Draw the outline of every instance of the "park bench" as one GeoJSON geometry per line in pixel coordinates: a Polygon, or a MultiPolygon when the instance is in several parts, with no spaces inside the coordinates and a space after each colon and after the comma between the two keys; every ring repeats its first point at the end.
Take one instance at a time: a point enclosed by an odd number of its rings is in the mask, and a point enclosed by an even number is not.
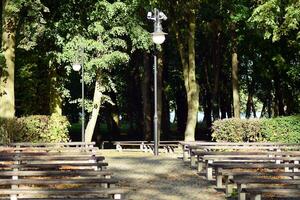
{"type": "Polygon", "coordinates": [[[115,187],[117,180],[111,178],[112,173],[106,169],[108,164],[104,162],[104,157],[93,152],[89,151],[78,151],[78,147],[64,147],[70,149],[67,151],[46,151],[41,148],[29,147],[19,147],[18,150],[0,151],[0,198],[13,200],[22,199],[36,199],[40,200],[55,199],[102,199],[121,199],[121,195],[125,191],[115,187]],[[25,148],[29,151],[19,151],[20,148],[25,148]]]}
{"type": "MultiPolygon", "coordinates": [[[[116,149],[117,151],[121,151],[125,150],[124,146],[125,147],[129,147],[130,148],[126,148],[127,151],[131,151],[129,150],[135,151],[139,150],[145,152],[154,152],[154,142],[152,141],[118,141],[114,143],[116,145],[116,149]]],[[[161,141],[160,140],[158,148],[163,150],[163,152],[169,153],[173,153],[178,147],[178,141],[161,141]]]]}
{"type": "Polygon", "coordinates": [[[189,157],[193,157],[195,156],[191,153],[194,151],[224,151],[228,150],[231,151],[236,150],[234,151],[243,150],[245,151],[250,150],[258,150],[263,151],[261,150],[268,151],[280,151],[285,150],[283,151],[292,150],[299,150],[300,148],[300,144],[288,143],[277,143],[255,142],[234,143],[230,142],[207,142],[197,141],[195,142],[179,142],[182,146],[183,150],[183,161],[187,161],[189,157]]]}
{"type": "Polygon", "coordinates": [[[243,155],[243,152],[251,151],[252,152],[256,151],[258,155],[260,151],[261,152],[274,152],[287,151],[291,151],[298,150],[300,147],[299,145],[291,144],[290,145],[284,144],[274,146],[270,145],[260,144],[262,145],[255,144],[257,145],[249,145],[246,142],[247,146],[234,146],[236,145],[228,146],[223,146],[221,145],[217,146],[213,145],[205,146],[201,146],[197,147],[193,146],[190,147],[190,157],[191,167],[195,167],[196,163],[196,161],[199,161],[199,156],[205,155],[205,152],[224,152],[228,151],[233,152],[241,152],[241,155],[243,155]],[[204,154],[201,153],[204,152],[204,154]]]}
{"type": "MultiPolygon", "coordinates": [[[[300,178],[300,172],[289,172],[275,171],[259,172],[255,170],[255,171],[244,172],[238,171],[223,171],[219,172],[223,177],[225,180],[226,196],[228,197],[232,195],[233,189],[236,185],[236,184],[234,181],[234,180],[241,179],[247,180],[250,176],[250,178],[257,177],[265,177],[263,178],[270,177],[281,177],[297,179],[299,176],[300,178]]],[[[221,188],[223,186],[218,186],[218,188],[221,188]]]]}
{"type": "Polygon", "coordinates": [[[14,147],[61,147],[93,147],[95,146],[95,142],[72,142],[54,143],[36,143],[25,142],[21,143],[11,143],[3,145],[1,146],[14,147]]]}
{"type": "MultiPolygon", "coordinates": [[[[258,177],[238,177],[233,179],[233,182],[238,185],[237,186],[238,196],[238,200],[246,200],[246,193],[251,193],[252,197],[254,192],[255,194],[254,199],[258,199],[261,198],[260,194],[262,193],[266,193],[266,191],[262,192],[261,188],[265,188],[268,187],[270,191],[269,192],[269,193],[278,190],[278,187],[280,187],[281,192],[277,192],[277,195],[280,195],[280,193],[286,195],[287,191],[290,191],[291,187],[296,187],[300,185],[300,179],[280,179],[273,177],[264,178],[258,177]],[[249,188],[249,190],[248,190],[244,188],[249,188]],[[284,188],[282,188],[283,186],[284,184],[284,188]],[[252,188],[252,193],[251,191],[252,188]]],[[[289,194],[290,197],[300,197],[300,188],[297,188],[297,192],[293,194],[289,194]]]]}
{"type": "Polygon", "coordinates": [[[210,163],[208,164],[209,168],[206,173],[206,178],[209,180],[213,180],[213,169],[215,172],[218,186],[222,185],[222,173],[220,173],[224,170],[237,170],[235,169],[243,170],[253,170],[262,169],[280,170],[284,169],[291,168],[293,172],[298,172],[298,170],[300,166],[299,162],[296,162],[296,164],[290,163],[286,164],[266,163],[245,162],[237,163],[233,163],[227,162],[221,163],[210,163]]]}
{"type": "Polygon", "coordinates": [[[216,161],[238,162],[245,161],[243,162],[250,161],[265,162],[269,162],[274,161],[278,164],[283,162],[294,161],[298,160],[300,156],[300,152],[295,151],[293,152],[290,151],[286,152],[269,151],[241,152],[237,151],[223,152],[207,152],[197,151],[192,153],[196,156],[191,158],[191,167],[193,167],[197,165],[198,172],[201,172],[205,165],[206,167],[208,163],[212,163],[216,161]]]}
{"type": "Polygon", "coordinates": [[[298,200],[300,196],[300,188],[287,188],[286,186],[283,188],[248,188],[242,189],[242,192],[247,193],[250,195],[250,199],[253,200],[261,200],[262,198],[262,194],[266,194],[267,193],[277,197],[287,198],[291,200],[292,198],[296,200],[298,200]]]}

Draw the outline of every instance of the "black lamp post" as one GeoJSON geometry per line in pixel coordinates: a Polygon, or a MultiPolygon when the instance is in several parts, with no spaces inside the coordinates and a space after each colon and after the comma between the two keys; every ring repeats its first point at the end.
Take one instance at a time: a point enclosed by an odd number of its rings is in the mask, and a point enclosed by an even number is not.
{"type": "MultiPolygon", "coordinates": [[[[165,37],[166,33],[164,33],[162,28],[161,21],[162,20],[167,20],[167,19],[166,15],[162,12],[155,8],[153,13],[148,11],[147,18],[154,21],[154,31],[152,34],[152,39],[155,44],[158,45],[162,44],[165,40],[165,37]]],[[[155,52],[154,57],[154,155],[157,156],[158,154],[158,148],[159,144],[158,137],[158,125],[157,106],[157,56],[155,52]]]]}
{"type": "MultiPolygon", "coordinates": [[[[82,125],[81,130],[82,128],[81,134],[82,138],[82,142],[85,142],[85,119],[84,102],[84,68],[83,63],[77,62],[75,62],[72,66],[72,67],[74,71],[78,71],[79,72],[81,68],[81,76],[82,82],[81,80],[82,85],[81,89],[82,95],[82,113],[80,114],[82,114],[81,118],[82,116],[82,125]]],[[[81,51],[80,49],[80,55],[81,53],[80,57],[82,59],[83,48],[81,51]]],[[[84,61],[80,61],[82,62],[84,61]]]]}

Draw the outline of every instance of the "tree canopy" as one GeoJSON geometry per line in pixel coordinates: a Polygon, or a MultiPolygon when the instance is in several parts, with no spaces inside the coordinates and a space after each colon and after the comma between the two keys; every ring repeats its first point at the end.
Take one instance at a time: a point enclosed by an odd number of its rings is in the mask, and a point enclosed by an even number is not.
{"type": "Polygon", "coordinates": [[[211,125],[214,120],[235,117],[273,117],[297,114],[300,112],[300,2],[296,0],[216,0],[208,1],[202,0],[184,1],[128,0],[69,0],[63,1],[41,0],[1,0],[1,7],[0,92],[0,118],[9,118],[40,114],[47,115],[53,114],[66,115],[73,125],[78,122],[81,103],[80,84],[81,74],[72,70],[72,65],[79,62],[84,69],[85,101],[84,106],[87,112],[86,140],[105,138],[122,139],[124,126],[129,139],[151,139],[153,115],[153,54],[158,55],[158,111],[160,138],[173,138],[189,140],[200,138],[209,137],[211,125]],[[168,33],[165,43],[158,46],[153,44],[150,34],[153,30],[153,21],[147,20],[147,11],[153,11],[154,6],[168,15],[168,20],[162,23],[164,31],[168,33]],[[99,132],[101,125],[106,124],[109,135],[99,132]]]}

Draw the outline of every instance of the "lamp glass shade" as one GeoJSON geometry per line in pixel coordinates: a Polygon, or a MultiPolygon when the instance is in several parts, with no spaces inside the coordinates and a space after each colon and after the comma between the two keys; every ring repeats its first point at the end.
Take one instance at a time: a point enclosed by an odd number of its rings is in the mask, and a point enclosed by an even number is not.
{"type": "Polygon", "coordinates": [[[74,63],[72,66],[73,70],[75,71],[79,71],[81,69],[81,65],[78,63],[74,63]]]}
{"type": "Polygon", "coordinates": [[[165,40],[165,33],[161,32],[156,32],[152,33],[152,39],[155,44],[162,44],[165,40]]]}

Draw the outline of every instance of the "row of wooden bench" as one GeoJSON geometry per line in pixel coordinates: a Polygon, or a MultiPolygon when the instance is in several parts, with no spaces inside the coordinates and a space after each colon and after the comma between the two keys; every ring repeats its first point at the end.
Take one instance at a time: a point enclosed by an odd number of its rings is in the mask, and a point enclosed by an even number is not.
{"type": "Polygon", "coordinates": [[[205,168],[207,180],[213,180],[213,173],[215,176],[217,188],[222,188],[225,183],[226,195],[230,196],[233,190],[233,186],[237,186],[238,200],[245,200],[247,193],[251,199],[260,200],[263,195],[272,193],[274,195],[281,197],[289,197],[300,198],[300,190],[298,187],[300,184],[300,175],[298,171],[300,167],[299,163],[300,157],[300,152],[297,150],[300,148],[300,144],[263,143],[236,143],[195,142],[191,143],[182,143],[185,156],[190,155],[190,161],[191,167],[197,166],[198,171],[202,172],[205,168]],[[258,185],[258,187],[253,187],[254,185],[258,185]]]}
{"type": "Polygon", "coordinates": [[[98,149],[91,144],[84,143],[80,143],[34,144],[19,143],[18,145],[12,144],[0,147],[0,199],[6,199],[15,200],[19,199],[28,200],[69,199],[73,200],[84,199],[122,199],[125,190],[115,186],[119,182],[112,177],[112,172],[107,169],[107,164],[104,157],[100,155],[98,149]]]}
{"type": "MultiPolygon", "coordinates": [[[[152,141],[118,141],[114,142],[114,144],[116,146],[116,150],[120,152],[125,150],[128,151],[136,151],[149,152],[153,153],[154,151],[154,142],[152,141]]],[[[175,151],[179,146],[179,141],[160,141],[158,147],[161,152],[170,153],[174,153],[175,151]]]]}

